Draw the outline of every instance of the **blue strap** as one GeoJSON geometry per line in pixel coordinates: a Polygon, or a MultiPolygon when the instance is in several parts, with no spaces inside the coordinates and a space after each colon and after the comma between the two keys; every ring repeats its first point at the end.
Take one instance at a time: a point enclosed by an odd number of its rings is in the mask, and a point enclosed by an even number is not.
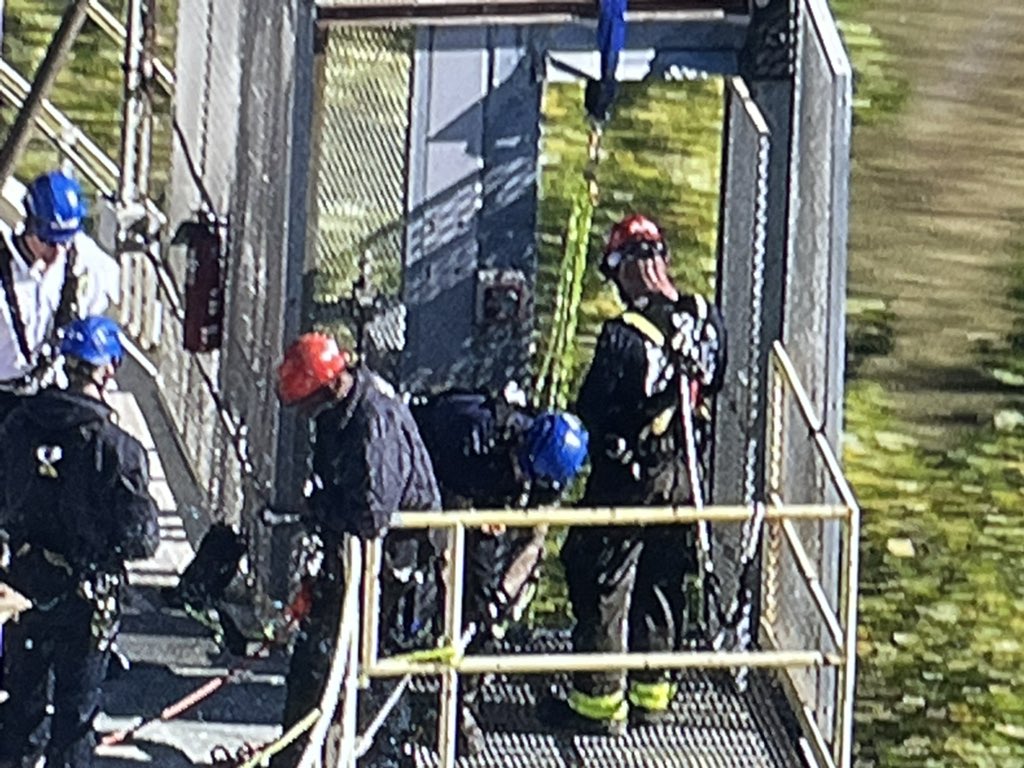
{"type": "Polygon", "coordinates": [[[600,8],[597,32],[597,45],[601,58],[601,80],[588,83],[585,101],[586,110],[595,121],[602,122],[607,120],[616,91],[616,72],[620,54],[626,43],[626,28],[625,13],[627,9],[627,0],[600,0],[600,8]]]}
{"type": "Polygon", "coordinates": [[[614,80],[620,54],[625,45],[626,35],[625,13],[627,8],[627,0],[600,0],[600,13],[597,34],[597,45],[601,55],[601,75],[603,81],[614,80]]]}

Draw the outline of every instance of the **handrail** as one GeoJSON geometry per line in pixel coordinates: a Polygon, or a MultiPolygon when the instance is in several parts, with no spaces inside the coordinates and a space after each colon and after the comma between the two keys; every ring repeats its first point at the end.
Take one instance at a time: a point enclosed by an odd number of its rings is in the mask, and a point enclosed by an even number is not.
{"type": "MultiPolygon", "coordinates": [[[[810,437],[823,461],[834,488],[849,514],[845,534],[842,538],[842,567],[839,600],[843,623],[829,621],[832,611],[802,546],[797,542],[792,524],[783,523],[782,529],[798,562],[798,567],[827,623],[834,642],[841,630],[842,643],[838,645],[844,652],[845,663],[841,666],[836,716],[837,724],[832,757],[821,751],[831,765],[848,768],[852,765],[852,757],[859,585],[859,546],[862,512],[832,446],[824,434],[824,423],[815,411],[813,404],[797,373],[795,365],[781,342],[776,340],[772,348],[772,368],[781,378],[781,383],[790,388],[797,403],[800,414],[810,432],[810,437]]],[[[812,718],[810,724],[818,749],[824,740],[812,718]]],[[[777,488],[772,488],[773,503],[783,504],[777,488]]],[[[781,420],[772,427],[771,441],[777,440],[776,428],[781,428],[781,420]]],[[[777,393],[777,407],[781,405],[782,388],[776,383],[777,393]]],[[[773,469],[772,486],[781,481],[773,469]]],[[[781,412],[773,418],[781,419],[781,412]]]]}
{"type": "MultiPolygon", "coordinates": [[[[460,525],[470,528],[478,528],[485,525],[503,525],[509,527],[534,527],[545,524],[559,526],[635,525],[708,522],[747,522],[750,518],[750,506],[722,505],[700,508],[688,506],[664,507],[600,507],[590,508],[540,507],[526,510],[506,509],[399,512],[391,517],[391,527],[404,529],[453,528],[460,525]]],[[[792,519],[797,520],[843,520],[848,518],[850,512],[842,505],[807,505],[788,505],[783,509],[767,509],[765,515],[768,520],[792,519]]]]}
{"type": "Polygon", "coordinates": [[[824,424],[815,412],[811,400],[801,382],[792,361],[781,342],[777,341],[773,345],[774,359],[779,370],[783,373],[797,400],[803,417],[811,431],[816,445],[825,462],[837,492],[847,508],[859,511],[859,506],[832,448],[823,434],[824,424]]]}
{"type": "Polygon", "coordinates": [[[407,675],[436,675],[455,670],[462,674],[526,674],[620,670],[669,670],[699,668],[704,669],[817,667],[838,666],[843,663],[843,655],[805,649],[770,651],[699,651],[636,653],[518,653],[514,656],[494,655],[468,655],[435,661],[416,661],[401,657],[383,658],[370,670],[363,670],[371,677],[395,677],[407,675]]]}

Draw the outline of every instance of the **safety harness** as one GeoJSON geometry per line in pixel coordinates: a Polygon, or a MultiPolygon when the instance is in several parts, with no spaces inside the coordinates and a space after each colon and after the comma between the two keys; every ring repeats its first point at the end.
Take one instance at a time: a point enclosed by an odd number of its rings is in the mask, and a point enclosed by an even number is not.
{"type": "Polygon", "coordinates": [[[64,275],[58,304],[40,352],[34,352],[28,342],[23,312],[15,290],[13,266],[15,257],[5,238],[0,238],[0,288],[2,288],[9,318],[19,350],[25,360],[31,367],[30,371],[22,377],[0,383],[0,390],[14,392],[18,394],[32,394],[47,380],[56,357],[57,337],[58,330],[69,323],[78,313],[79,297],[79,277],[76,272],[77,250],[72,242],[65,255],[64,275]]]}

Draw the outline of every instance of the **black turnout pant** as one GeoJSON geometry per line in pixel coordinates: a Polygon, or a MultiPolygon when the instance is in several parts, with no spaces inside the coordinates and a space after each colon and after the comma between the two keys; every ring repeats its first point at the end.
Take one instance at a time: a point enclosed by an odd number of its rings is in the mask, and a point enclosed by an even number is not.
{"type": "MultiPolygon", "coordinates": [[[[561,552],[566,571],[570,601],[576,618],[572,636],[574,650],[580,652],[657,652],[678,650],[685,632],[686,610],[685,576],[694,571],[694,528],[675,525],[628,528],[583,527],[571,529],[561,552]]],[[[593,672],[574,675],[574,688],[589,695],[604,696],[623,689],[622,672],[593,672]]],[[[638,682],[651,683],[664,679],[664,674],[657,670],[636,672],[631,677],[638,682]]]]}
{"type": "Polygon", "coordinates": [[[109,660],[109,652],[96,650],[91,628],[93,607],[73,592],[67,592],[68,578],[61,573],[48,571],[49,566],[39,562],[23,564],[16,560],[12,565],[11,581],[29,597],[36,601],[36,607],[22,615],[19,621],[5,626],[5,687],[10,697],[0,708],[0,759],[16,764],[44,748],[47,768],[88,768],[93,765],[93,752],[97,742],[92,722],[99,711],[102,685],[109,660]],[[50,736],[45,745],[39,742],[49,700],[47,694],[51,676],[53,713],[50,724],[50,736]],[[50,581],[41,591],[26,589],[17,572],[25,568],[34,569],[29,578],[38,588],[41,581],[50,581]]]}

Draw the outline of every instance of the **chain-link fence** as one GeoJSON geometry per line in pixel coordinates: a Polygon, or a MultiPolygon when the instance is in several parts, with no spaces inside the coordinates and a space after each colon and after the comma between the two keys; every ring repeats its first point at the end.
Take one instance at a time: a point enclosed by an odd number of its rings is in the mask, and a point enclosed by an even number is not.
{"type": "Polygon", "coordinates": [[[405,344],[405,313],[401,298],[405,244],[406,159],[409,136],[413,30],[407,28],[340,27],[330,30],[322,62],[322,88],[318,113],[317,171],[315,191],[315,253],[308,300],[310,325],[323,328],[352,344],[371,366],[392,378],[397,370],[398,356],[405,344]]]}
{"type": "MultiPolygon", "coordinates": [[[[850,131],[851,83],[849,64],[826,3],[817,0],[798,2],[797,57],[793,118],[792,185],[790,203],[790,246],[786,272],[783,337],[800,379],[804,383],[825,437],[832,446],[839,445],[842,417],[847,186],[850,131]]],[[[775,560],[765,577],[772,580],[778,606],[769,623],[780,643],[829,648],[835,644],[808,599],[800,564],[780,539],[777,527],[770,538],[768,561],[775,560]]],[[[806,440],[799,437],[807,430],[792,399],[783,405],[786,449],[780,458],[779,485],[786,503],[833,503],[837,498],[825,466],[806,440]]],[[[795,522],[794,529],[816,571],[833,610],[837,609],[841,588],[840,555],[843,544],[841,527],[837,522],[795,522]]],[[[835,737],[837,674],[833,667],[814,670],[796,670],[790,674],[802,701],[810,706],[826,740],[835,737]]]]}
{"type": "MultiPolygon", "coordinates": [[[[238,521],[253,535],[254,569],[261,578],[269,578],[270,536],[257,526],[255,513],[280,494],[293,498],[304,474],[303,468],[280,462],[279,445],[296,429],[293,421],[279,419],[273,372],[285,342],[300,324],[301,272],[305,252],[313,92],[314,21],[312,3],[300,0],[284,4],[260,0],[238,6],[205,0],[182,0],[179,10],[178,91],[191,95],[176,102],[179,141],[175,147],[169,217],[174,224],[191,218],[199,209],[227,220],[229,243],[222,276],[225,301],[223,348],[196,356],[182,351],[181,327],[174,323],[162,338],[158,353],[163,396],[215,520],[238,521]]],[[[171,248],[168,262],[180,286],[185,281],[184,249],[171,248]]]]}

